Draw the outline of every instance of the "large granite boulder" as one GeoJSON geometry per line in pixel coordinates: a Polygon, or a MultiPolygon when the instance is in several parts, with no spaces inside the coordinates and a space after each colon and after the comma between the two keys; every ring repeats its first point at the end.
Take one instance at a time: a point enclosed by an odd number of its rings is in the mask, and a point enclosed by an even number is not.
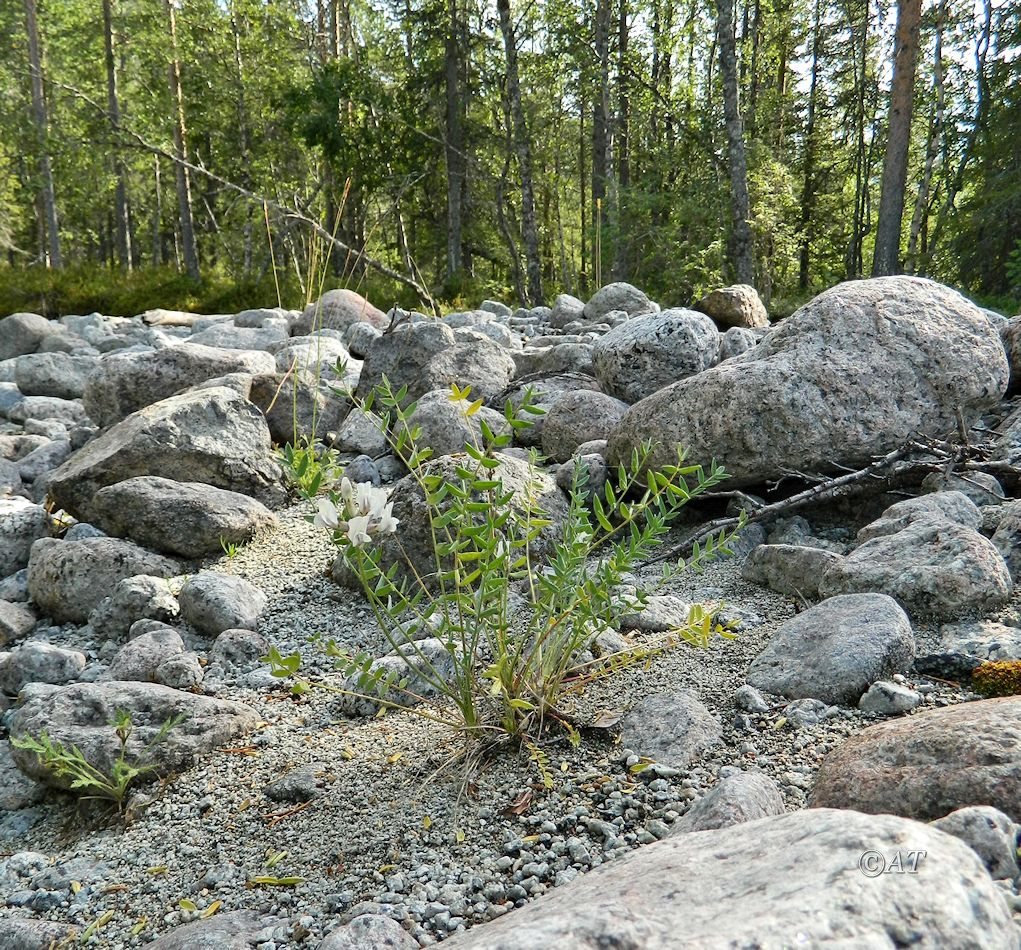
{"type": "Polygon", "coordinates": [[[152,475],[187,482],[198,482],[252,496],[270,507],[279,506],[286,498],[281,471],[273,457],[269,431],[264,417],[255,406],[238,393],[224,387],[214,387],[172,397],[139,410],[88,443],[52,474],[49,484],[50,496],[56,505],[83,520],[91,520],[95,495],[103,487],[136,476],[152,475]]]}
{"type": "Polygon", "coordinates": [[[246,543],[260,530],[277,524],[277,518],[261,503],[245,495],[200,483],[175,481],[154,476],[138,476],[99,489],[93,503],[93,523],[107,534],[127,538],[151,549],[189,558],[196,558],[220,552],[223,543],[246,543]]]}
{"type": "Polygon", "coordinates": [[[991,805],[1021,823],[1021,697],[1014,696],[971,702],[931,710],[872,726],[847,740],[823,759],[810,800],[814,806],[849,808],[864,812],[896,814],[927,821],[942,817],[959,808],[971,805],[991,805]]]}
{"type": "Polygon", "coordinates": [[[631,316],[655,312],[660,308],[650,300],[645,293],[627,282],[615,282],[606,285],[596,291],[583,308],[583,319],[591,323],[598,323],[608,314],[613,311],[621,311],[631,316]]]}
{"type": "Polygon", "coordinates": [[[737,284],[710,292],[693,305],[692,309],[704,313],[723,326],[730,328],[764,328],[769,326],[769,318],[765,307],[754,287],[747,284],[737,284]]]}
{"type": "Polygon", "coordinates": [[[979,308],[953,290],[919,277],[889,277],[845,283],[820,295],[770,331],[756,347],[695,376],[668,386],[631,407],[609,441],[610,462],[624,461],[645,438],[659,445],[649,462],[651,468],[674,460],[676,443],[687,447],[692,463],[721,462],[731,475],[728,488],[774,479],[789,471],[826,472],[837,466],[862,466],[919,435],[942,436],[956,428],[958,408],[968,423],[999,401],[1007,384],[1008,364],[997,332],[979,308]]]}
{"type": "Polygon", "coordinates": [[[95,356],[78,356],[60,352],[30,353],[19,357],[16,362],[15,380],[20,391],[26,395],[50,396],[65,399],[82,398],[88,377],[98,364],[95,356]]]}
{"type": "Polygon", "coordinates": [[[277,367],[274,357],[263,351],[225,350],[187,342],[149,352],[115,353],[103,359],[87,380],[83,400],[88,415],[100,428],[113,425],[136,411],[203,382],[233,373],[273,373],[277,367]]]}
{"type": "Polygon", "coordinates": [[[582,878],[492,922],[445,941],[450,950],[592,950],[611,948],[636,950],[730,950],[755,947],[884,948],[910,946],[919,950],[963,950],[981,945],[985,950],[1017,950],[1017,932],[1006,903],[978,857],[961,841],[925,825],[889,815],[869,816],[843,811],[811,809],[763,819],[729,828],[675,835],[599,867],[582,878]],[[876,855],[885,863],[922,853],[914,873],[863,874],[863,854],[876,855]]]}
{"type": "Polygon", "coordinates": [[[860,529],[857,535],[858,542],[864,542],[876,537],[891,535],[919,521],[945,520],[977,530],[982,527],[983,517],[979,509],[972,500],[959,491],[941,491],[905,499],[887,508],[878,519],[860,529]]]}
{"type": "MultiPolygon", "coordinates": [[[[199,757],[254,729],[259,724],[259,714],[245,705],[186,692],[153,683],[112,681],[74,684],[33,694],[15,714],[10,726],[12,736],[46,732],[50,739],[67,747],[75,744],[92,765],[109,774],[120,752],[120,743],[111,724],[119,710],[129,713],[133,726],[127,749],[128,759],[141,759],[157,767],[152,777],[193,764],[199,757]],[[186,717],[169,731],[164,740],[146,750],[165,722],[179,716],[186,717]]],[[[31,751],[15,748],[12,753],[19,768],[31,777],[55,787],[67,789],[69,780],[48,770],[31,751]]]]}
{"type": "Polygon", "coordinates": [[[750,665],[747,681],[757,688],[794,699],[813,698],[831,704],[855,705],[872,683],[908,669],[915,656],[915,643],[909,618],[892,598],[881,594],[855,594],[828,599],[781,624],[767,647],[750,665]]]}
{"type": "Polygon", "coordinates": [[[120,581],[141,574],[164,578],[180,574],[181,563],[142,548],[132,542],[114,538],[99,537],[73,541],[44,538],[33,543],[28,569],[28,588],[31,599],[42,612],[59,622],[85,623],[91,613],[114,589],[120,581]]]}
{"type": "Polygon", "coordinates": [[[874,537],[828,568],[819,583],[820,597],[863,592],[878,592],[891,596],[913,617],[949,620],[997,609],[1007,602],[1013,591],[1013,584],[1007,565],[993,544],[973,529],[944,519],[927,517],[912,523],[893,534],[874,537]]]}
{"type": "Polygon", "coordinates": [[[59,331],[59,325],[54,324],[37,314],[24,312],[18,312],[10,315],[0,320],[0,361],[36,352],[44,339],[48,336],[59,331]]]}
{"type": "Polygon", "coordinates": [[[592,358],[596,376],[605,392],[628,403],[636,403],[672,383],[707,370],[720,360],[720,335],[713,321],[703,314],[679,308],[646,315],[623,323],[602,336],[593,347],[592,358]]]}
{"type": "Polygon", "coordinates": [[[386,329],[391,322],[388,316],[355,291],[345,288],[328,290],[315,302],[309,304],[291,327],[292,336],[310,335],[321,329],[329,329],[343,332],[356,323],[365,322],[380,330],[386,329]]]}
{"type": "MultiPolygon", "coordinates": [[[[411,427],[421,430],[415,441],[417,448],[431,448],[434,457],[464,452],[467,445],[483,446],[482,425],[483,420],[494,434],[508,434],[511,428],[502,414],[493,409],[483,406],[470,417],[465,414],[465,405],[451,401],[451,390],[435,390],[425,394],[416,401],[416,408],[409,420],[411,427]]],[[[407,430],[398,423],[395,434],[407,430]]]]}
{"type": "Polygon", "coordinates": [[[627,410],[627,403],[606,394],[585,389],[573,391],[565,392],[556,399],[544,417],[541,436],[543,452],[548,458],[558,462],[566,462],[580,445],[591,441],[603,439],[627,410]]]}
{"type": "Polygon", "coordinates": [[[34,504],[19,495],[9,497],[0,497],[0,579],[7,577],[24,568],[28,565],[31,548],[34,542],[49,535],[50,525],[50,518],[43,506],[34,504]]]}

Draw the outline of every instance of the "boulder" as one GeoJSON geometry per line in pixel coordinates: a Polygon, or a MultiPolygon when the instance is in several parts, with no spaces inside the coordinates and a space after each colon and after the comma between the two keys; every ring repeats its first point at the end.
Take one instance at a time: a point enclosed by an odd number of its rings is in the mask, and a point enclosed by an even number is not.
{"type": "Polygon", "coordinates": [[[559,294],[554,303],[550,320],[550,325],[557,329],[562,329],[570,323],[584,319],[584,313],[585,303],[578,298],[568,294],[559,294]]]}
{"type": "Polygon", "coordinates": [[[848,808],[870,813],[888,813],[929,821],[968,805],[991,805],[1021,823],[1021,696],[964,703],[925,711],[872,726],[843,742],[823,759],[811,797],[812,806],[848,808]]]}
{"type": "Polygon", "coordinates": [[[1012,579],[1016,581],[1021,577],[1021,506],[1004,506],[1006,510],[991,538],[991,542],[1004,559],[1012,579]]]}
{"type": "Polygon", "coordinates": [[[396,920],[381,914],[360,914],[349,922],[330,932],[319,945],[318,950],[418,950],[419,944],[396,920]]]}
{"type": "Polygon", "coordinates": [[[70,455],[72,451],[70,439],[54,439],[30,453],[18,462],[18,471],[21,478],[25,483],[33,483],[64,462],[70,455]]]}
{"type": "MultiPolygon", "coordinates": [[[[306,373],[321,380],[337,382],[339,378],[333,369],[338,362],[347,364],[351,359],[351,355],[341,340],[324,332],[317,335],[293,337],[281,343],[272,345],[267,349],[275,356],[277,373],[306,373]]],[[[354,325],[371,329],[367,323],[354,325]]]]}
{"type": "Polygon", "coordinates": [[[1007,393],[1014,394],[1021,386],[1021,314],[999,324],[998,329],[1009,361],[1010,371],[1010,381],[1007,393]]]}
{"type": "Polygon", "coordinates": [[[59,326],[34,313],[19,312],[10,315],[0,320],[0,361],[37,352],[43,339],[59,330],[59,326]]]}
{"type": "Polygon", "coordinates": [[[720,335],[712,320],[702,314],[683,309],[670,309],[628,321],[604,334],[594,345],[592,355],[595,375],[604,391],[628,403],[636,403],[671,384],[709,369],[720,360],[720,335]]]}
{"type": "Polygon", "coordinates": [[[856,536],[859,543],[875,538],[894,534],[916,522],[928,520],[945,520],[977,530],[981,528],[983,521],[982,515],[975,503],[960,491],[941,491],[903,500],[887,508],[877,520],[863,527],[856,536]]]}
{"type": "MultiPolygon", "coordinates": [[[[82,401],[75,399],[66,399],[53,396],[25,396],[7,410],[8,418],[14,422],[20,423],[28,429],[31,424],[47,421],[58,423],[68,428],[86,422],[87,416],[82,401]]],[[[51,426],[54,432],[43,433],[53,437],[55,431],[61,431],[58,426],[51,426]]]]}
{"type": "Polygon", "coordinates": [[[997,880],[1015,880],[1021,873],[1018,860],[1021,841],[1021,827],[1007,816],[995,808],[980,805],[959,809],[942,818],[932,821],[932,826],[963,841],[981,858],[991,876],[997,880]]]}
{"type": "Polygon", "coordinates": [[[157,680],[157,670],[167,660],[184,653],[185,649],[184,643],[178,631],[171,627],[162,625],[152,627],[134,637],[116,652],[102,680],[153,682],[157,680]]]}
{"type": "Polygon", "coordinates": [[[97,358],[92,356],[78,356],[58,352],[25,354],[17,359],[15,379],[19,389],[24,395],[50,396],[65,399],[77,399],[83,396],[87,378],[97,365],[97,358]]]}
{"type": "Polygon", "coordinates": [[[971,614],[992,611],[1006,603],[1014,589],[1007,565],[993,544],[973,529],[944,520],[923,519],[893,534],[873,538],[827,569],[820,582],[819,593],[823,597],[862,592],[877,592],[892,596],[912,617],[951,620],[971,614]]]}
{"type": "Polygon", "coordinates": [[[226,350],[186,342],[151,352],[115,354],[103,359],[87,381],[84,396],[84,404],[90,418],[101,427],[113,425],[136,411],[203,382],[237,372],[256,374],[275,372],[275,359],[266,352],[226,350]]]}
{"type": "Polygon", "coordinates": [[[564,373],[553,375],[538,373],[519,377],[503,390],[488,400],[488,405],[498,411],[503,411],[508,400],[518,409],[517,418],[532,423],[526,428],[516,430],[514,436],[515,444],[528,447],[541,446],[545,418],[553,404],[564,394],[582,390],[594,392],[599,392],[599,385],[593,377],[579,373],[564,373]],[[543,410],[545,414],[535,415],[520,411],[527,390],[531,391],[532,405],[543,410]]]}
{"type": "Polygon", "coordinates": [[[328,290],[315,302],[308,305],[291,327],[292,336],[309,335],[320,329],[329,329],[344,332],[352,325],[358,323],[367,323],[380,330],[385,330],[390,324],[389,316],[367,301],[361,294],[346,288],[328,290]]]}
{"type": "MultiPolygon", "coordinates": [[[[127,712],[134,726],[126,748],[128,759],[140,757],[157,768],[151,777],[191,765],[201,756],[256,728],[260,720],[256,711],[240,703],[221,700],[150,683],[112,681],[70,684],[29,698],[11,720],[11,736],[46,732],[50,739],[65,746],[76,745],[92,765],[109,774],[120,752],[120,743],[111,724],[117,711],[127,712]],[[179,716],[186,717],[166,734],[164,740],[147,749],[165,723],[179,716]]],[[[52,774],[29,750],[13,749],[13,755],[19,768],[28,775],[53,787],[67,789],[69,779],[52,774]]]]}
{"type": "Polygon", "coordinates": [[[219,552],[224,543],[245,543],[259,531],[277,524],[277,518],[261,503],[245,495],[200,483],[176,481],[154,476],[137,476],[100,489],[93,501],[92,517],[95,524],[109,535],[127,538],[151,549],[188,558],[197,558],[219,552]]]}
{"type": "Polygon", "coordinates": [[[831,598],[795,616],[780,626],[767,647],[750,665],[747,677],[749,683],[761,690],[795,699],[814,698],[830,704],[856,705],[871,683],[909,669],[915,654],[915,643],[909,618],[892,598],[881,594],[855,594],[831,598]]]}
{"type": "Polygon", "coordinates": [[[676,835],[623,856],[501,918],[444,941],[448,950],[592,950],[605,947],[652,950],[728,950],[739,947],[887,948],[906,945],[921,950],[964,950],[980,945],[987,950],[1016,950],[1017,934],[1008,907],[977,856],[963,842],[923,824],[888,815],[870,816],[828,809],[798,811],[718,830],[676,835]],[[863,854],[875,854],[885,864],[923,854],[914,873],[865,874],[860,870],[863,854]]]}
{"type": "Polygon", "coordinates": [[[922,481],[921,487],[924,492],[937,492],[956,491],[965,495],[976,505],[980,507],[1002,504],[1005,498],[1004,488],[995,477],[984,472],[947,473],[943,471],[930,472],[922,481]]]}
{"type": "Polygon", "coordinates": [[[841,555],[826,549],[788,544],[762,544],[754,548],[743,563],[741,573],[744,580],[765,586],[781,594],[813,600],[819,598],[819,583],[826,570],[841,560],[841,555]]]}
{"type": "Polygon", "coordinates": [[[31,683],[62,685],[76,681],[86,666],[86,657],[81,652],[62,648],[40,641],[29,641],[17,647],[0,660],[0,691],[10,695],[17,695],[23,687],[31,683]]]}
{"type": "Polygon", "coordinates": [[[764,328],[769,326],[769,319],[766,309],[754,287],[746,284],[738,284],[712,291],[693,305],[692,309],[702,312],[724,327],[743,328],[764,328]]]}
{"type": "Polygon", "coordinates": [[[689,809],[672,827],[672,833],[687,833],[725,828],[766,817],[784,814],[786,810],[780,789],[772,779],[761,773],[740,771],[723,779],[689,809]]]}
{"type": "Polygon", "coordinates": [[[685,768],[697,756],[709,749],[722,743],[722,729],[716,718],[689,689],[670,692],[660,692],[645,697],[632,707],[621,721],[621,745],[671,768],[685,768]]]}
{"type": "MultiPolygon", "coordinates": [[[[435,457],[464,452],[466,445],[482,446],[483,442],[481,427],[483,420],[495,434],[506,434],[510,432],[510,427],[503,415],[495,410],[482,406],[471,418],[465,415],[466,404],[459,404],[451,401],[451,391],[447,389],[426,393],[417,400],[416,408],[409,421],[412,426],[420,428],[421,432],[415,442],[418,448],[431,448],[435,457]]],[[[396,425],[397,434],[404,429],[401,425],[396,425]]]]}
{"type": "Polygon", "coordinates": [[[755,348],[701,373],[668,386],[631,407],[608,442],[611,465],[626,459],[643,440],[653,439],[659,446],[648,461],[652,469],[673,461],[678,442],[687,448],[690,462],[708,464],[714,457],[731,474],[727,489],[778,478],[788,471],[829,472],[836,466],[861,467],[922,434],[941,438],[956,427],[959,408],[967,424],[998,403],[1007,383],[1007,361],[998,335],[981,311],[957,292],[919,277],[890,277],[844,283],[820,295],[770,331],[755,348]]]}
{"type": "Polygon", "coordinates": [[[873,683],[861,697],[857,707],[863,712],[886,716],[902,715],[915,709],[922,703],[923,698],[921,694],[898,682],[881,680],[873,683]]]}
{"type": "Polygon", "coordinates": [[[269,653],[270,643],[266,638],[254,631],[243,629],[227,629],[217,636],[209,652],[210,666],[216,665],[226,672],[235,673],[248,672],[262,665],[262,658],[269,653]]]}
{"type": "Polygon", "coordinates": [[[256,328],[252,327],[239,327],[230,322],[209,327],[192,335],[188,342],[194,345],[203,345],[225,350],[237,350],[244,351],[267,350],[273,345],[288,338],[287,322],[279,319],[271,324],[256,328]]]}
{"type": "Polygon", "coordinates": [[[721,335],[719,359],[721,362],[746,352],[756,346],[759,338],[750,330],[738,327],[732,327],[721,335]]]}
{"type": "Polygon", "coordinates": [[[36,540],[49,536],[50,518],[43,506],[33,504],[26,499],[19,496],[0,497],[0,578],[4,578],[27,566],[32,545],[36,540]]]}
{"type": "Polygon", "coordinates": [[[585,305],[583,311],[583,318],[590,323],[599,323],[610,311],[623,311],[630,317],[654,312],[660,309],[642,291],[630,284],[623,282],[616,282],[604,286],[595,293],[585,305]]]}
{"type": "Polygon", "coordinates": [[[329,391],[326,385],[317,385],[314,377],[306,373],[292,374],[278,373],[254,376],[246,398],[259,408],[265,417],[273,443],[280,445],[297,445],[303,438],[316,436],[337,429],[350,409],[350,404],[329,391]]]}
{"type": "Polygon", "coordinates": [[[226,630],[237,628],[256,630],[259,618],[267,603],[266,595],[252,584],[242,578],[211,571],[204,571],[189,578],[178,596],[182,617],[201,633],[214,637],[226,630]]]}
{"type": "Polygon", "coordinates": [[[167,622],[174,620],[180,613],[180,606],[167,580],[163,578],[144,575],[138,575],[119,581],[109,596],[105,597],[89,615],[88,624],[96,636],[108,641],[120,640],[127,636],[133,624],[140,620],[167,622]]]}
{"type": "Polygon", "coordinates": [[[270,507],[279,506],[286,498],[280,467],[273,458],[269,429],[259,410],[239,394],[221,386],[176,396],[139,410],[85,445],[53,474],[49,483],[49,493],[56,505],[83,520],[91,520],[94,497],[101,488],[137,476],[158,476],[185,482],[198,482],[252,496],[270,507]]]}
{"type": "Polygon", "coordinates": [[[580,445],[593,440],[604,439],[627,410],[627,403],[604,393],[583,389],[563,393],[555,399],[543,419],[541,438],[543,453],[549,458],[558,462],[566,462],[580,445]]]}
{"type": "Polygon", "coordinates": [[[34,611],[24,603],[16,602],[0,599],[0,650],[12,642],[20,639],[29,634],[35,626],[38,620],[34,611]]]}
{"type": "Polygon", "coordinates": [[[947,652],[976,658],[983,661],[1021,660],[1021,628],[985,620],[942,625],[941,629],[941,648],[947,652]]]}
{"type": "Polygon", "coordinates": [[[180,574],[180,564],[176,561],[151,552],[128,541],[110,538],[92,538],[76,541],[63,541],[44,537],[33,544],[28,567],[29,575],[28,582],[31,599],[42,612],[58,622],[85,623],[90,614],[121,580],[140,574],[169,577],[180,574]]]}

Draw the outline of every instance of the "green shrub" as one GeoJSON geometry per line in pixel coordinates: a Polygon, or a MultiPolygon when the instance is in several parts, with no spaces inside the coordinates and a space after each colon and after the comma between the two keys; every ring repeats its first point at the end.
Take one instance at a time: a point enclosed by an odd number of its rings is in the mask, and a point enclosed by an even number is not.
{"type": "MultiPolygon", "coordinates": [[[[510,435],[497,435],[481,420],[482,439],[458,459],[455,478],[442,478],[423,467],[431,452],[415,443],[421,431],[410,421],[415,409],[404,388],[395,393],[386,381],[360,407],[378,412],[396,454],[402,458],[423,493],[430,523],[434,572],[424,577],[405,554],[402,562],[383,564],[379,538],[394,534],[399,546],[400,526],[384,490],[342,479],[339,490],[320,500],[313,522],[328,531],[347,565],[360,582],[383,635],[409,666],[408,676],[385,673],[369,654],[348,655],[330,643],[339,671],[353,686],[343,690],[386,707],[414,705],[419,714],[453,725],[477,751],[507,740],[523,741],[541,767],[543,757],[536,744],[545,723],[559,722],[574,739],[578,734],[561,705],[566,695],[594,679],[683,641],[704,646],[714,634],[725,634],[703,607],[657,642],[582,664],[578,658],[599,630],[617,625],[621,616],[644,608],[648,594],[621,595],[622,578],[660,545],[680,507],[726,478],[720,467],[685,466],[680,452],[677,464],[658,471],[645,471],[651,445],[644,446],[607,481],[603,494],[588,494],[584,467],[576,471],[568,512],[547,564],[535,563],[532,550],[540,534],[551,526],[530,492],[524,503],[500,481],[497,451],[510,443],[510,435]],[[424,653],[413,634],[418,630],[438,639],[445,653],[440,663],[424,653]],[[440,700],[426,701],[427,691],[440,700]]],[[[661,583],[686,566],[696,569],[719,552],[727,552],[732,535],[720,535],[694,551],[692,559],[663,567],[661,583]]],[[[300,654],[283,657],[274,650],[269,657],[275,676],[290,677],[300,670],[300,654]]],[[[504,414],[512,430],[532,424],[518,415],[539,413],[528,395],[518,410],[508,402],[504,414]]],[[[451,398],[471,417],[482,405],[454,385],[451,398]]]]}

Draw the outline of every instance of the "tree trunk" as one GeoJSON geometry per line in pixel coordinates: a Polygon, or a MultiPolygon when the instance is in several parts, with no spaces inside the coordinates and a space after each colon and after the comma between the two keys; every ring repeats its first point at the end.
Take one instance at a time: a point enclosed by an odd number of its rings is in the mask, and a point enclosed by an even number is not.
{"type": "Polygon", "coordinates": [[[615,279],[624,280],[630,275],[630,239],[633,232],[629,211],[629,190],[631,182],[630,147],[630,103],[627,60],[629,41],[629,30],[627,18],[627,0],[620,0],[618,27],[618,59],[617,82],[618,98],[616,128],[617,188],[615,254],[613,268],[615,279]]]}
{"type": "Polygon", "coordinates": [[[512,125],[515,152],[521,178],[521,190],[522,208],[521,223],[526,262],[528,302],[533,306],[539,306],[543,301],[541,263],[539,251],[532,169],[531,147],[521,98],[515,32],[510,13],[510,0],[497,0],[497,5],[506,54],[507,66],[507,96],[512,125]]]}
{"type": "MultiPolygon", "coordinates": [[[[125,166],[118,149],[114,156],[115,188],[115,235],[117,254],[121,266],[129,271],[132,267],[132,259],[130,221],[127,193],[127,179],[125,166]]],[[[107,84],[107,105],[110,122],[116,138],[120,130],[120,113],[117,86],[117,74],[114,54],[112,0],[103,0],[104,43],[107,84]]]]}
{"type": "Polygon", "coordinates": [[[855,182],[855,199],[851,233],[845,255],[845,276],[849,280],[861,277],[863,268],[862,253],[863,239],[868,230],[867,215],[869,200],[869,183],[867,171],[866,108],[867,58],[869,22],[871,0],[866,0],[861,24],[860,51],[854,47],[855,37],[855,23],[849,22],[851,36],[855,83],[855,112],[854,116],[855,152],[853,163],[855,182]]]}
{"type": "Polygon", "coordinates": [[[457,6],[458,0],[448,0],[448,19],[445,49],[446,136],[445,147],[447,182],[447,281],[453,287],[462,279],[464,268],[464,200],[466,165],[464,123],[462,112],[466,105],[462,85],[462,27],[457,6]]]}
{"type": "Polygon", "coordinates": [[[815,177],[816,145],[815,138],[821,32],[820,28],[822,0],[815,0],[815,6],[812,39],[812,58],[805,138],[804,177],[802,193],[800,223],[799,278],[799,290],[806,291],[809,285],[811,243],[810,238],[810,227],[814,210],[816,182],[815,177]]]}
{"type": "Polygon", "coordinates": [[[734,16],[734,0],[717,0],[717,33],[728,145],[728,162],[730,182],[732,223],[730,239],[730,255],[737,282],[754,284],[754,240],[750,224],[750,202],[747,179],[747,168],[738,98],[738,79],[734,16]]]}
{"type": "Polygon", "coordinates": [[[886,148],[872,272],[873,277],[899,273],[899,254],[914,96],[914,83],[919,43],[921,0],[899,0],[896,36],[896,50],[886,148]]]}
{"type": "Polygon", "coordinates": [[[42,60],[37,21],[35,0],[24,0],[30,66],[33,118],[37,133],[39,174],[42,183],[41,194],[45,224],[48,265],[53,268],[60,268],[62,264],[57,213],[51,160],[48,145],[48,118],[43,83],[42,60]]]}
{"type": "Polygon", "coordinates": [[[174,0],[165,0],[170,33],[172,54],[168,69],[168,83],[174,110],[174,123],[173,134],[175,155],[180,160],[175,163],[175,169],[182,250],[186,272],[194,280],[200,280],[199,265],[193,221],[190,182],[187,167],[182,163],[188,161],[184,107],[177,39],[176,18],[174,0]]]}
{"type": "Polygon", "coordinates": [[[938,142],[942,133],[945,113],[945,95],[943,57],[943,37],[948,11],[948,0],[940,0],[937,10],[935,29],[933,71],[933,104],[929,119],[922,178],[919,184],[910,226],[905,266],[907,273],[917,272],[919,239],[923,231],[923,224],[929,212],[929,199],[938,151],[938,142]]]}
{"type": "Polygon", "coordinates": [[[606,196],[609,159],[609,35],[611,15],[611,0],[597,0],[594,41],[598,72],[598,83],[593,101],[592,134],[591,211],[593,223],[593,271],[597,290],[602,281],[601,264],[601,245],[602,209],[606,196]]]}

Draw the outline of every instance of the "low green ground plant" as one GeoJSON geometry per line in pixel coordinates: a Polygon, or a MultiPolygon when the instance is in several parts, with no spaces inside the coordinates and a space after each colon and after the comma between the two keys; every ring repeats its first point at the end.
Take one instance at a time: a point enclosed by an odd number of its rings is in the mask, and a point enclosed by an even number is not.
{"type": "MultiPolygon", "coordinates": [[[[434,471],[413,419],[416,403],[384,381],[360,407],[377,413],[395,453],[403,460],[422,495],[428,514],[432,553],[431,571],[424,572],[400,545],[400,522],[384,489],[341,479],[339,490],[319,499],[313,523],[329,532],[347,567],[357,578],[385,638],[406,663],[407,672],[388,671],[366,653],[351,654],[328,644],[346,684],[341,690],[386,707],[411,707],[419,714],[455,727],[477,752],[511,740],[523,744],[541,768],[543,759],[538,743],[546,725],[557,722],[576,741],[578,727],[563,705],[567,696],[593,680],[682,642],[704,646],[716,635],[727,635],[708,608],[697,606],[685,622],[650,644],[636,645],[596,660],[582,658],[595,633],[617,626],[622,615],[643,610],[649,593],[625,589],[624,578],[660,546],[680,508],[727,477],[719,466],[686,465],[679,450],[676,464],[649,471],[650,444],[635,451],[627,465],[619,465],[600,492],[589,492],[587,470],[577,467],[566,517],[555,526],[539,506],[537,458],[533,457],[525,493],[511,491],[501,479],[499,451],[510,444],[511,435],[495,433],[480,417],[480,436],[457,458],[454,478],[434,471]],[[428,636],[442,644],[442,656],[424,651],[417,636],[428,636]],[[395,546],[401,556],[387,563],[382,552],[395,546]],[[550,554],[541,561],[534,554],[542,543],[550,554]]],[[[728,552],[734,532],[711,537],[687,559],[663,566],[659,585],[683,569],[698,570],[716,555],[728,552]]],[[[541,412],[528,394],[521,406],[506,405],[504,415],[512,432],[531,424],[529,417],[541,412]]],[[[268,657],[275,676],[292,677],[300,674],[301,654],[284,656],[273,650],[268,657]]],[[[455,385],[450,397],[471,419],[483,403],[455,385]]],[[[294,688],[303,692],[311,684],[298,679],[294,688]]]]}

